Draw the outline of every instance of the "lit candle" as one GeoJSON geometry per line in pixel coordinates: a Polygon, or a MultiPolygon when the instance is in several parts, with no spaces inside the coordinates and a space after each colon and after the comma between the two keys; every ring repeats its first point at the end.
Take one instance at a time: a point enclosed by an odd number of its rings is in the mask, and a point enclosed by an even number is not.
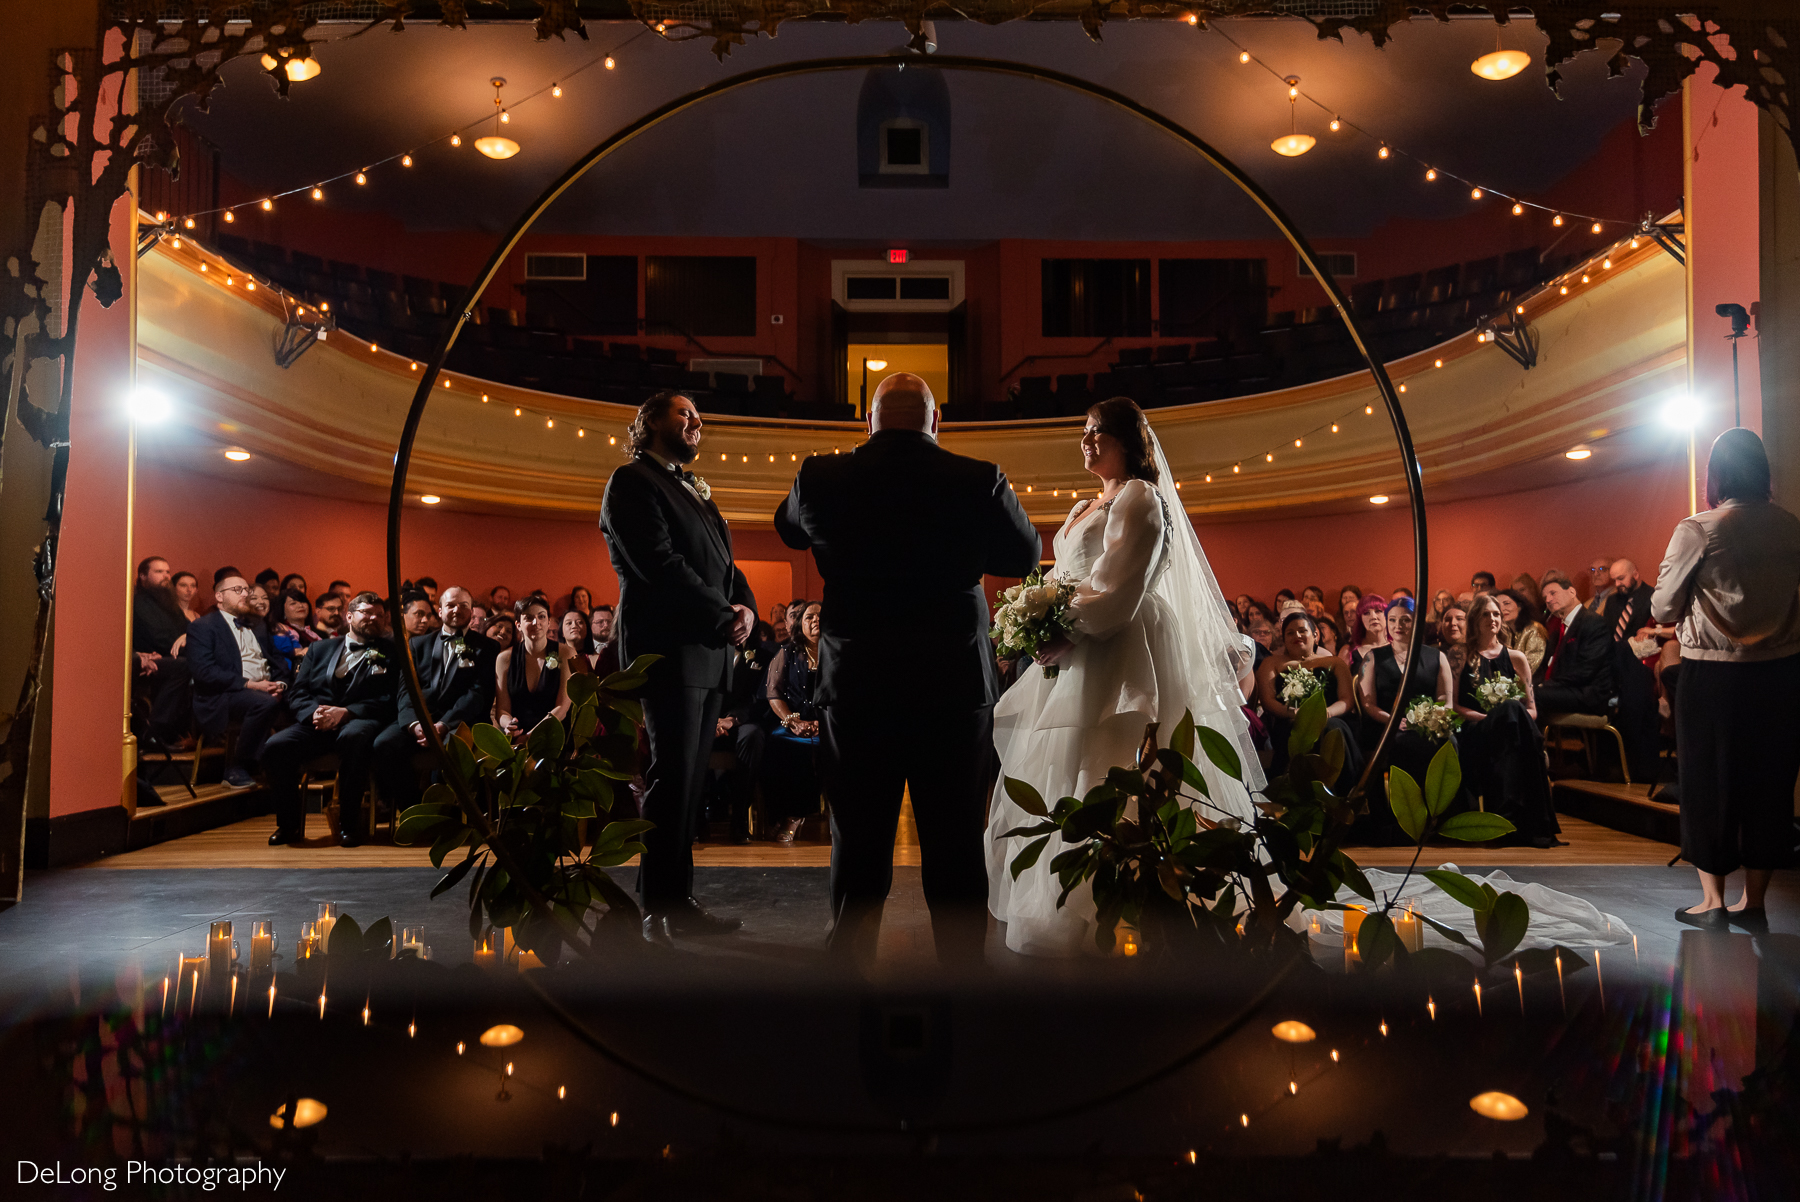
{"type": "Polygon", "coordinates": [[[396,957],[403,955],[410,954],[420,959],[426,958],[425,941],[425,928],[421,926],[406,926],[401,928],[401,938],[396,944],[396,957]]]}
{"type": "Polygon", "coordinates": [[[473,961],[477,967],[487,969],[495,968],[499,962],[500,954],[497,946],[498,940],[493,928],[489,928],[475,941],[473,951],[473,961]]]}
{"type": "Polygon", "coordinates": [[[211,923],[207,947],[207,967],[209,979],[222,983],[231,972],[232,964],[232,943],[233,923],[227,919],[211,923]]]}
{"type": "Polygon", "coordinates": [[[317,923],[319,939],[319,952],[328,953],[331,932],[339,916],[338,903],[322,902],[318,904],[318,914],[317,923]]]}
{"type": "Polygon", "coordinates": [[[296,946],[296,960],[305,960],[321,954],[323,950],[321,937],[319,933],[319,924],[315,922],[302,923],[300,937],[296,946]]]}
{"type": "Polygon", "coordinates": [[[252,923],[250,971],[253,974],[270,971],[272,967],[275,935],[271,921],[259,920],[252,923]]]}
{"type": "Polygon", "coordinates": [[[1416,952],[1422,950],[1422,936],[1423,924],[1414,912],[1409,908],[1394,917],[1394,931],[1401,945],[1409,952],[1416,952]]]}

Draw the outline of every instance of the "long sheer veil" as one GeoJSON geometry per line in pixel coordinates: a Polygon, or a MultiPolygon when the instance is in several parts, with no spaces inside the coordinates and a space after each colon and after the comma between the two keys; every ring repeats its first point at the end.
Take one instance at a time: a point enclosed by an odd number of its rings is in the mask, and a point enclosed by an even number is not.
{"type": "Polygon", "coordinates": [[[1238,683],[1254,666],[1254,648],[1251,639],[1239,632],[1191,521],[1187,518],[1173,472],[1154,430],[1150,433],[1159,490],[1171,532],[1166,565],[1153,586],[1180,619],[1176,624],[1179,654],[1189,687],[1194,719],[1232,738],[1238,749],[1246,787],[1253,793],[1266,783],[1242,708],[1244,699],[1238,683]]]}

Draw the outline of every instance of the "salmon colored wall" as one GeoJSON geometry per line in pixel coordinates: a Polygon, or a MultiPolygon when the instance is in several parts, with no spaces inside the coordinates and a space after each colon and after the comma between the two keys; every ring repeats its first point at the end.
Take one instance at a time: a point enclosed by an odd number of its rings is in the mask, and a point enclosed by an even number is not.
{"type": "MultiPolygon", "coordinates": [[[[386,593],[385,505],[292,494],[146,464],[139,469],[134,537],[138,556],[163,555],[175,569],[195,572],[208,603],[213,570],[228,564],[252,575],[267,567],[303,574],[315,596],[337,577],[357,588],[386,593]]],[[[461,584],[480,595],[504,583],[517,598],[537,587],[560,599],[576,584],[587,586],[597,602],[616,603],[619,588],[596,520],[502,517],[411,506],[403,521],[403,574],[432,576],[442,585],[461,584]]],[[[770,531],[734,531],[735,549],[765,617],[770,604],[818,586],[809,555],[792,552],[770,531]]]]}

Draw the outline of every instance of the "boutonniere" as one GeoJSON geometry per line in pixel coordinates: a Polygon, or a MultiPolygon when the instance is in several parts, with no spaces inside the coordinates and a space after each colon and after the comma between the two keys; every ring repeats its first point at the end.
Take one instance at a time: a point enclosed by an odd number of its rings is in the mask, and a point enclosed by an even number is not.
{"type": "Polygon", "coordinates": [[[466,635],[460,634],[450,640],[449,645],[455,656],[455,663],[458,668],[467,668],[475,665],[475,660],[468,646],[466,635]]]}
{"type": "Polygon", "coordinates": [[[547,670],[554,670],[560,668],[560,657],[553,652],[546,655],[543,662],[543,668],[547,670]]]}
{"type": "Polygon", "coordinates": [[[386,656],[381,650],[370,647],[365,654],[365,661],[369,664],[371,675],[385,674],[387,670],[386,663],[386,656]]]}
{"type": "Polygon", "coordinates": [[[695,475],[693,479],[693,486],[697,494],[702,501],[710,501],[711,491],[710,487],[705,478],[695,475]]]}

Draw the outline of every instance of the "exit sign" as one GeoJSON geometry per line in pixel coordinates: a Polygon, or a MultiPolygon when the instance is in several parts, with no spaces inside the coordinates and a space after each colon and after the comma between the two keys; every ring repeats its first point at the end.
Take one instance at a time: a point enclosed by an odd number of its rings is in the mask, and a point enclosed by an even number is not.
{"type": "Polygon", "coordinates": [[[887,251],[889,264],[903,264],[908,262],[909,252],[905,249],[890,249],[887,251]]]}

